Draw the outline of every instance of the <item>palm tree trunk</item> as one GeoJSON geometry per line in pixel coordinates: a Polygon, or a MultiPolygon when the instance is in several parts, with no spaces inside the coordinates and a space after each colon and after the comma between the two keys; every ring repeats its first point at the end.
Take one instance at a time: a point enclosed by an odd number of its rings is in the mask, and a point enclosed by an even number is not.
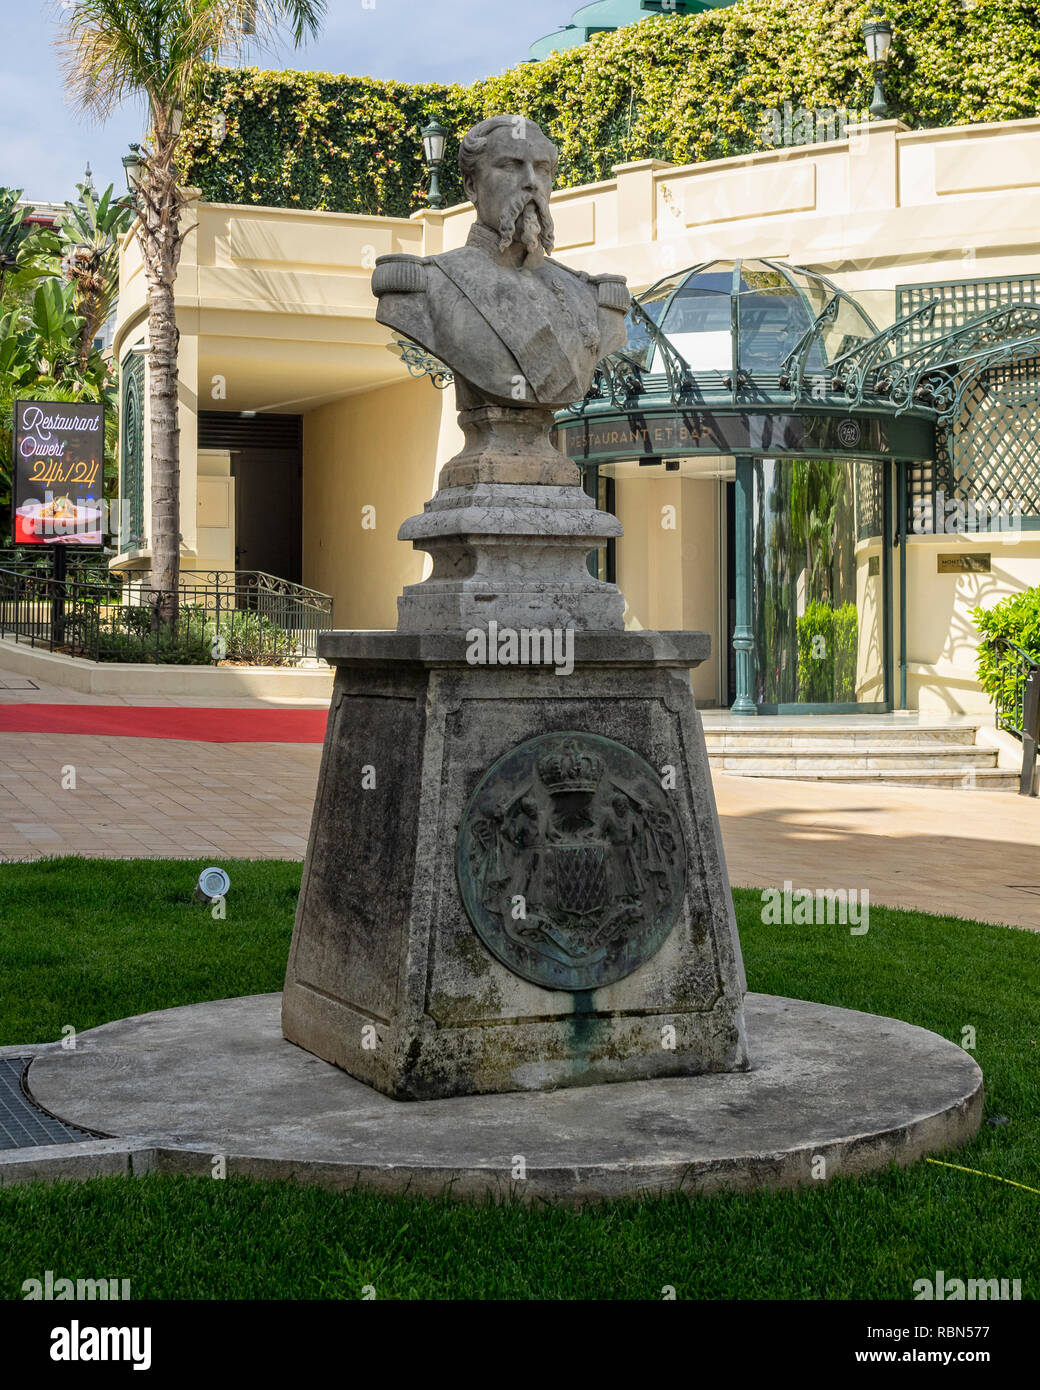
{"type": "Polygon", "coordinates": [[[169,278],[149,279],[148,297],[150,350],[149,359],[151,446],[151,516],[152,588],[163,592],[158,614],[163,622],[172,622],[176,615],[180,561],[178,380],[177,359],[179,335],[175,315],[173,274],[169,278]]]}
{"type": "Polygon", "coordinates": [[[100,327],[97,322],[96,296],[91,294],[86,297],[85,302],[77,306],[79,311],[84,317],[84,324],[81,333],[80,347],[78,357],[79,370],[81,374],[85,371],[87,362],[100,327]]]}
{"type": "Polygon", "coordinates": [[[152,589],[160,591],[156,617],[165,624],[175,622],[178,604],[180,551],[180,492],[178,400],[178,331],[175,307],[175,281],[183,237],[181,230],[182,202],[173,161],[174,137],[166,130],[156,134],[156,151],[150,165],[139,230],[148,295],[149,369],[152,589]]]}

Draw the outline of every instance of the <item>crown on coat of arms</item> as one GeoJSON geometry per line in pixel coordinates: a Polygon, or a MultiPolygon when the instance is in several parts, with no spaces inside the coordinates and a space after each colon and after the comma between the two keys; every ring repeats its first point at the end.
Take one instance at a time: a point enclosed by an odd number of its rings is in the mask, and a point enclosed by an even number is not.
{"type": "Polygon", "coordinates": [[[601,758],[593,752],[583,749],[574,741],[567,741],[558,752],[544,755],[537,763],[538,777],[550,793],[577,791],[596,791],[605,771],[605,766],[601,758]]]}

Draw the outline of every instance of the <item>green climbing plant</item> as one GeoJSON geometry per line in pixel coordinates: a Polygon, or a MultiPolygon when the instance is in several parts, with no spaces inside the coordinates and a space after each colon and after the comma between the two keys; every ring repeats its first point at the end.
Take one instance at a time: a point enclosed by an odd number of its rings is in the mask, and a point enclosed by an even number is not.
{"type": "MultiPolygon", "coordinates": [[[[590,43],[464,86],[406,83],[324,73],[212,67],[186,117],[180,146],[186,180],[211,201],[406,216],[424,204],[428,178],[420,153],[419,131],[434,111],[450,130],[443,183],[447,206],[463,197],[456,164],[457,140],[471,124],[493,113],[520,112],[541,123],[560,148],[559,187],[609,178],[614,164],[652,156],[683,164],[749,152],[769,145],[770,115],[789,101],[802,109],[862,111],[869,103],[873,83],[860,28],[869,6],[861,0],[743,0],[734,6],[693,15],[663,15],[591,38],[590,43]]],[[[1017,119],[1040,115],[1040,4],[1035,0],[978,0],[969,10],[952,0],[908,0],[887,7],[897,29],[885,89],[894,113],[917,128],[1017,119]]]]}

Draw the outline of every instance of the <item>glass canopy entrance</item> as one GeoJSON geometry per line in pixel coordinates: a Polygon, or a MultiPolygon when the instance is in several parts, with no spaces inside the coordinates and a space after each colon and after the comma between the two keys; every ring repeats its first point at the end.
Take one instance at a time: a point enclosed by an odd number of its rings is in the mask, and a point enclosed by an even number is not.
{"type": "Polygon", "coordinates": [[[936,423],[955,416],[970,385],[991,362],[1038,354],[1036,328],[1003,311],[983,316],[945,337],[922,343],[915,330],[935,309],[931,303],[880,331],[859,303],[822,276],[776,262],[741,260],[700,265],[661,280],[632,303],[626,347],[600,363],[588,396],[557,416],[557,444],[582,467],[588,489],[621,518],[626,535],[598,560],[604,577],[615,577],[630,600],[630,620],[655,627],[671,611],[645,575],[686,594],[684,613],[715,633],[715,651],[728,653],[717,669],[715,699],[739,713],[882,711],[893,708],[893,553],[905,544],[905,469],[936,458],[936,423]],[[667,526],[682,530],[678,547],[667,526]]]}

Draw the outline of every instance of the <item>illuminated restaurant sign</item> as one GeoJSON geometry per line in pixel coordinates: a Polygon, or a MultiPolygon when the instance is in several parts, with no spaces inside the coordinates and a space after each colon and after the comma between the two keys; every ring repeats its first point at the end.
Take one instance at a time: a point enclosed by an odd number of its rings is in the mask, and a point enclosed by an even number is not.
{"type": "Polygon", "coordinates": [[[14,406],[12,501],[12,528],[14,544],[103,545],[104,484],[104,410],[101,404],[19,400],[14,406]]]}

